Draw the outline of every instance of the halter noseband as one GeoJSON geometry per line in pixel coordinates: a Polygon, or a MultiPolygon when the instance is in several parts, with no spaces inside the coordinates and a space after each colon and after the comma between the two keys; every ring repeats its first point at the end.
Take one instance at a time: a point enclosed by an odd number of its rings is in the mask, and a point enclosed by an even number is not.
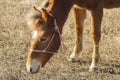
{"type": "MultiPolygon", "coordinates": [[[[51,44],[53,40],[54,36],[55,38],[55,32],[52,36],[50,41],[45,49],[41,50],[31,49],[30,47],[30,51],[35,52],[39,52],[46,53],[44,52],[52,54],[57,53],[55,52],[47,51],[47,50],[51,44]]],[[[60,39],[61,42],[61,37],[60,30],[57,24],[56,19],[54,19],[55,30],[56,30],[59,35],[60,39]]]]}

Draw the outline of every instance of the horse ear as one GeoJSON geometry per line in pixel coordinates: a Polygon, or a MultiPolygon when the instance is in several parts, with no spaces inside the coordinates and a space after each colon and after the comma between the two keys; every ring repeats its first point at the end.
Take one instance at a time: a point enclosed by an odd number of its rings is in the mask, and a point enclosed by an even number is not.
{"type": "Polygon", "coordinates": [[[33,5],[33,10],[36,11],[40,12],[40,10],[39,10],[34,6],[33,5]]]}
{"type": "Polygon", "coordinates": [[[41,9],[42,17],[45,21],[46,23],[48,21],[49,15],[46,9],[43,8],[41,9]]]}

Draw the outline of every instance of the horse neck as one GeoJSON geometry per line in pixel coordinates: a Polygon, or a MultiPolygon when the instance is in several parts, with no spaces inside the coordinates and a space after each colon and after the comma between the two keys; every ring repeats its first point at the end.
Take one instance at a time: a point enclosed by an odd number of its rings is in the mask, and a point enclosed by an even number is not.
{"type": "Polygon", "coordinates": [[[49,11],[50,12],[51,12],[54,17],[56,20],[56,21],[61,33],[62,33],[62,29],[64,24],[67,19],[69,13],[73,5],[73,1],[75,0],[71,0],[67,1],[69,0],[54,0],[56,1],[56,5],[53,5],[49,11]],[[58,1],[58,5],[57,2],[57,1],[58,1]]]}

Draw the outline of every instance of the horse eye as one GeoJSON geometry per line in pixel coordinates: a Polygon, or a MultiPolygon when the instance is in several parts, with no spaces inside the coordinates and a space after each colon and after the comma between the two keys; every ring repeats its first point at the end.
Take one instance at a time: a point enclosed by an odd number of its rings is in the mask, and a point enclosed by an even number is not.
{"type": "Polygon", "coordinates": [[[46,40],[46,37],[42,37],[41,36],[40,41],[42,41],[42,42],[46,40]]]}
{"type": "Polygon", "coordinates": [[[43,24],[45,22],[42,20],[38,22],[40,23],[38,24],[43,24]]]}

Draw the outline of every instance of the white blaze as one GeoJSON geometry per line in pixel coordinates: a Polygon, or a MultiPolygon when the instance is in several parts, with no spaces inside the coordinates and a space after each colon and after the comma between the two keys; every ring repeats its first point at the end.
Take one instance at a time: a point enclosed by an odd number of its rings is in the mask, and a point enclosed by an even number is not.
{"type": "Polygon", "coordinates": [[[32,38],[36,38],[37,37],[37,33],[38,33],[36,29],[33,33],[33,34],[32,38]]]}

